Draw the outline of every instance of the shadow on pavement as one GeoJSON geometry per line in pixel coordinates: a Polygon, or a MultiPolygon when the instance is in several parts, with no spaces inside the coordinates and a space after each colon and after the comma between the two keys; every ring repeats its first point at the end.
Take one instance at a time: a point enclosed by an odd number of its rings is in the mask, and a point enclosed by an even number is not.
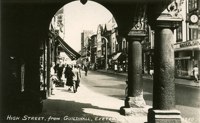
{"type": "Polygon", "coordinates": [[[120,112],[117,110],[111,109],[94,106],[88,103],[79,103],[79,102],[63,100],[48,99],[44,101],[44,107],[42,113],[33,115],[28,115],[18,116],[19,118],[19,120],[7,120],[5,119],[9,116],[4,116],[3,120],[3,123],[11,122],[12,123],[25,122],[30,123],[45,122],[52,123],[50,122],[63,123],[69,123],[73,122],[78,123],[76,122],[87,123],[89,122],[94,123],[106,123],[117,122],[116,119],[111,117],[105,116],[106,114],[95,115],[94,113],[96,113],[93,111],[101,110],[104,112],[120,112]],[[92,111],[88,111],[91,113],[86,112],[86,109],[92,111]],[[32,117],[32,119],[29,119],[28,121],[28,117],[32,117]],[[39,118],[40,118],[40,120],[36,119],[39,118]]]}

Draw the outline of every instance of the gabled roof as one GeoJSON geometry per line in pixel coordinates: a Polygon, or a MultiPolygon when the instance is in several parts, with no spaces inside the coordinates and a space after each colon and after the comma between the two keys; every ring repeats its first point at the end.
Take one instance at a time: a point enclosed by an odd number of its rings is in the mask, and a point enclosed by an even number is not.
{"type": "Polygon", "coordinates": [[[100,23],[97,28],[97,35],[99,32],[99,30],[102,35],[103,31],[103,27],[100,23]]]}
{"type": "Polygon", "coordinates": [[[107,31],[111,31],[112,29],[112,27],[113,25],[109,23],[106,23],[105,26],[104,30],[107,31]]]}

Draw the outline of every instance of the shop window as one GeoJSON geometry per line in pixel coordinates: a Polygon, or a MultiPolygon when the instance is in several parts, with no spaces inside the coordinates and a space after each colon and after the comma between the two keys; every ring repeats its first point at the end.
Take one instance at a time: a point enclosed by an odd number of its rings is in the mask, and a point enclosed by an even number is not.
{"type": "Polygon", "coordinates": [[[175,73],[176,77],[179,77],[188,76],[188,66],[189,60],[187,59],[182,59],[180,60],[176,60],[175,62],[176,66],[175,73]]]}
{"type": "Polygon", "coordinates": [[[177,52],[175,52],[175,58],[178,57],[179,57],[179,53],[177,52]]]}

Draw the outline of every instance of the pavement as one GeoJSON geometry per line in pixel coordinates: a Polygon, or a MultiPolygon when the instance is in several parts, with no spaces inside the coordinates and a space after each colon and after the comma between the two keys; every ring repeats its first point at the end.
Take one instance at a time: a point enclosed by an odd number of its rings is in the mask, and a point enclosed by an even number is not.
{"type": "MultiPolygon", "coordinates": [[[[124,101],[113,97],[103,95],[90,90],[85,86],[81,84],[80,87],[76,93],[71,92],[73,91],[68,91],[68,87],[57,87],[54,91],[54,95],[51,95],[48,99],[44,100],[44,105],[43,110],[41,114],[37,115],[37,117],[44,117],[45,121],[49,123],[58,121],[60,123],[78,123],[76,122],[85,123],[147,123],[147,117],[148,109],[152,107],[147,105],[147,106],[138,110],[136,109],[134,113],[132,115],[128,116],[121,115],[119,112],[120,107],[124,105],[124,101]]],[[[182,119],[182,123],[191,123],[187,121],[186,120],[182,119]]]]}
{"type": "MultiPolygon", "coordinates": [[[[200,87],[200,81],[199,79],[199,83],[195,82],[194,81],[194,80],[185,79],[175,78],[175,84],[187,86],[198,87],[200,87]]],[[[115,74],[123,76],[125,76],[126,78],[127,74],[128,73],[121,73],[119,72],[115,73],[114,71],[110,70],[105,70],[101,69],[103,70],[96,70],[99,72],[107,73],[111,74],[115,74]]],[[[146,74],[145,75],[144,73],[143,78],[153,80],[153,79],[150,75],[146,74]]]]}
{"type": "MultiPolygon", "coordinates": [[[[20,117],[23,121],[27,121],[27,123],[35,123],[39,122],[46,123],[44,122],[53,123],[147,123],[147,119],[148,109],[152,107],[148,105],[147,105],[143,108],[137,109],[136,107],[132,115],[128,116],[121,115],[119,112],[121,106],[124,106],[124,100],[119,99],[114,97],[104,95],[93,91],[86,86],[82,84],[81,83],[79,88],[77,92],[75,93],[73,92],[68,90],[68,87],[64,86],[65,87],[56,87],[54,90],[54,94],[47,98],[49,99],[44,100],[43,105],[43,110],[40,114],[34,115],[25,115],[20,117]]],[[[190,121],[182,118],[182,123],[191,123],[190,121]]],[[[180,80],[180,82],[184,83],[191,83],[190,81],[186,81],[180,80]]],[[[116,73],[122,75],[126,76],[125,75],[124,73],[116,73]]],[[[13,120],[9,122],[9,123],[13,123],[13,120]]],[[[84,81],[84,78],[82,78],[81,81],[84,81]]],[[[179,81],[176,80],[176,83],[179,83],[179,81]]],[[[102,71],[100,72],[104,72],[106,71],[102,71]]],[[[191,84],[186,84],[189,85],[191,84]]]]}
{"type": "MultiPolygon", "coordinates": [[[[68,87],[64,86],[65,87],[56,87],[54,91],[54,95],[51,95],[48,99],[44,100],[44,105],[42,113],[39,114],[35,117],[42,117],[44,122],[45,121],[49,123],[53,122],[66,123],[75,123],[79,122],[84,123],[147,123],[147,117],[148,109],[152,107],[147,105],[147,106],[138,110],[136,108],[132,115],[128,116],[121,115],[119,112],[120,107],[125,105],[124,104],[124,100],[118,99],[114,97],[104,95],[93,91],[89,89],[89,88],[82,84],[80,84],[80,88],[79,86],[77,93],[73,93],[73,92],[68,90],[68,87]]],[[[191,122],[184,120],[186,119],[182,119],[182,123],[189,123],[191,122]]],[[[81,79],[82,82],[85,79],[81,79]]]]}
{"type": "Polygon", "coordinates": [[[45,121],[50,122],[55,120],[52,119],[58,119],[56,120],[60,122],[73,123],[81,122],[88,123],[139,123],[143,123],[147,122],[147,113],[150,106],[146,106],[146,107],[140,110],[140,113],[135,112],[134,115],[130,116],[124,116],[119,113],[120,106],[124,106],[124,101],[113,97],[102,95],[104,94],[97,93],[91,90],[85,86],[81,84],[76,93],[71,92],[73,91],[68,91],[68,87],[57,87],[54,91],[54,95],[51,95],[48,99],[44,100],[44,105],[43,110],[41,114],[37,115],[37,117],[45,117],[45,121]]]}

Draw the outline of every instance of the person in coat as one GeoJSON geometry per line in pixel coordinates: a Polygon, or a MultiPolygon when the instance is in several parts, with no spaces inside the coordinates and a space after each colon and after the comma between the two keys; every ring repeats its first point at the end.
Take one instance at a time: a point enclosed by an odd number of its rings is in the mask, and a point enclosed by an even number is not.
{"type": "Polygon", "coordinates": [[[66,68],[65,67],[65,72],[64,72],[66,80],[66,86],[69,86],[69,89],[67,90],[71,91],[71,89],[73,86],[73,77],[75,76],[73,72],[72,71],[72,66],[71,68],[68,64],[66,68]]]}

